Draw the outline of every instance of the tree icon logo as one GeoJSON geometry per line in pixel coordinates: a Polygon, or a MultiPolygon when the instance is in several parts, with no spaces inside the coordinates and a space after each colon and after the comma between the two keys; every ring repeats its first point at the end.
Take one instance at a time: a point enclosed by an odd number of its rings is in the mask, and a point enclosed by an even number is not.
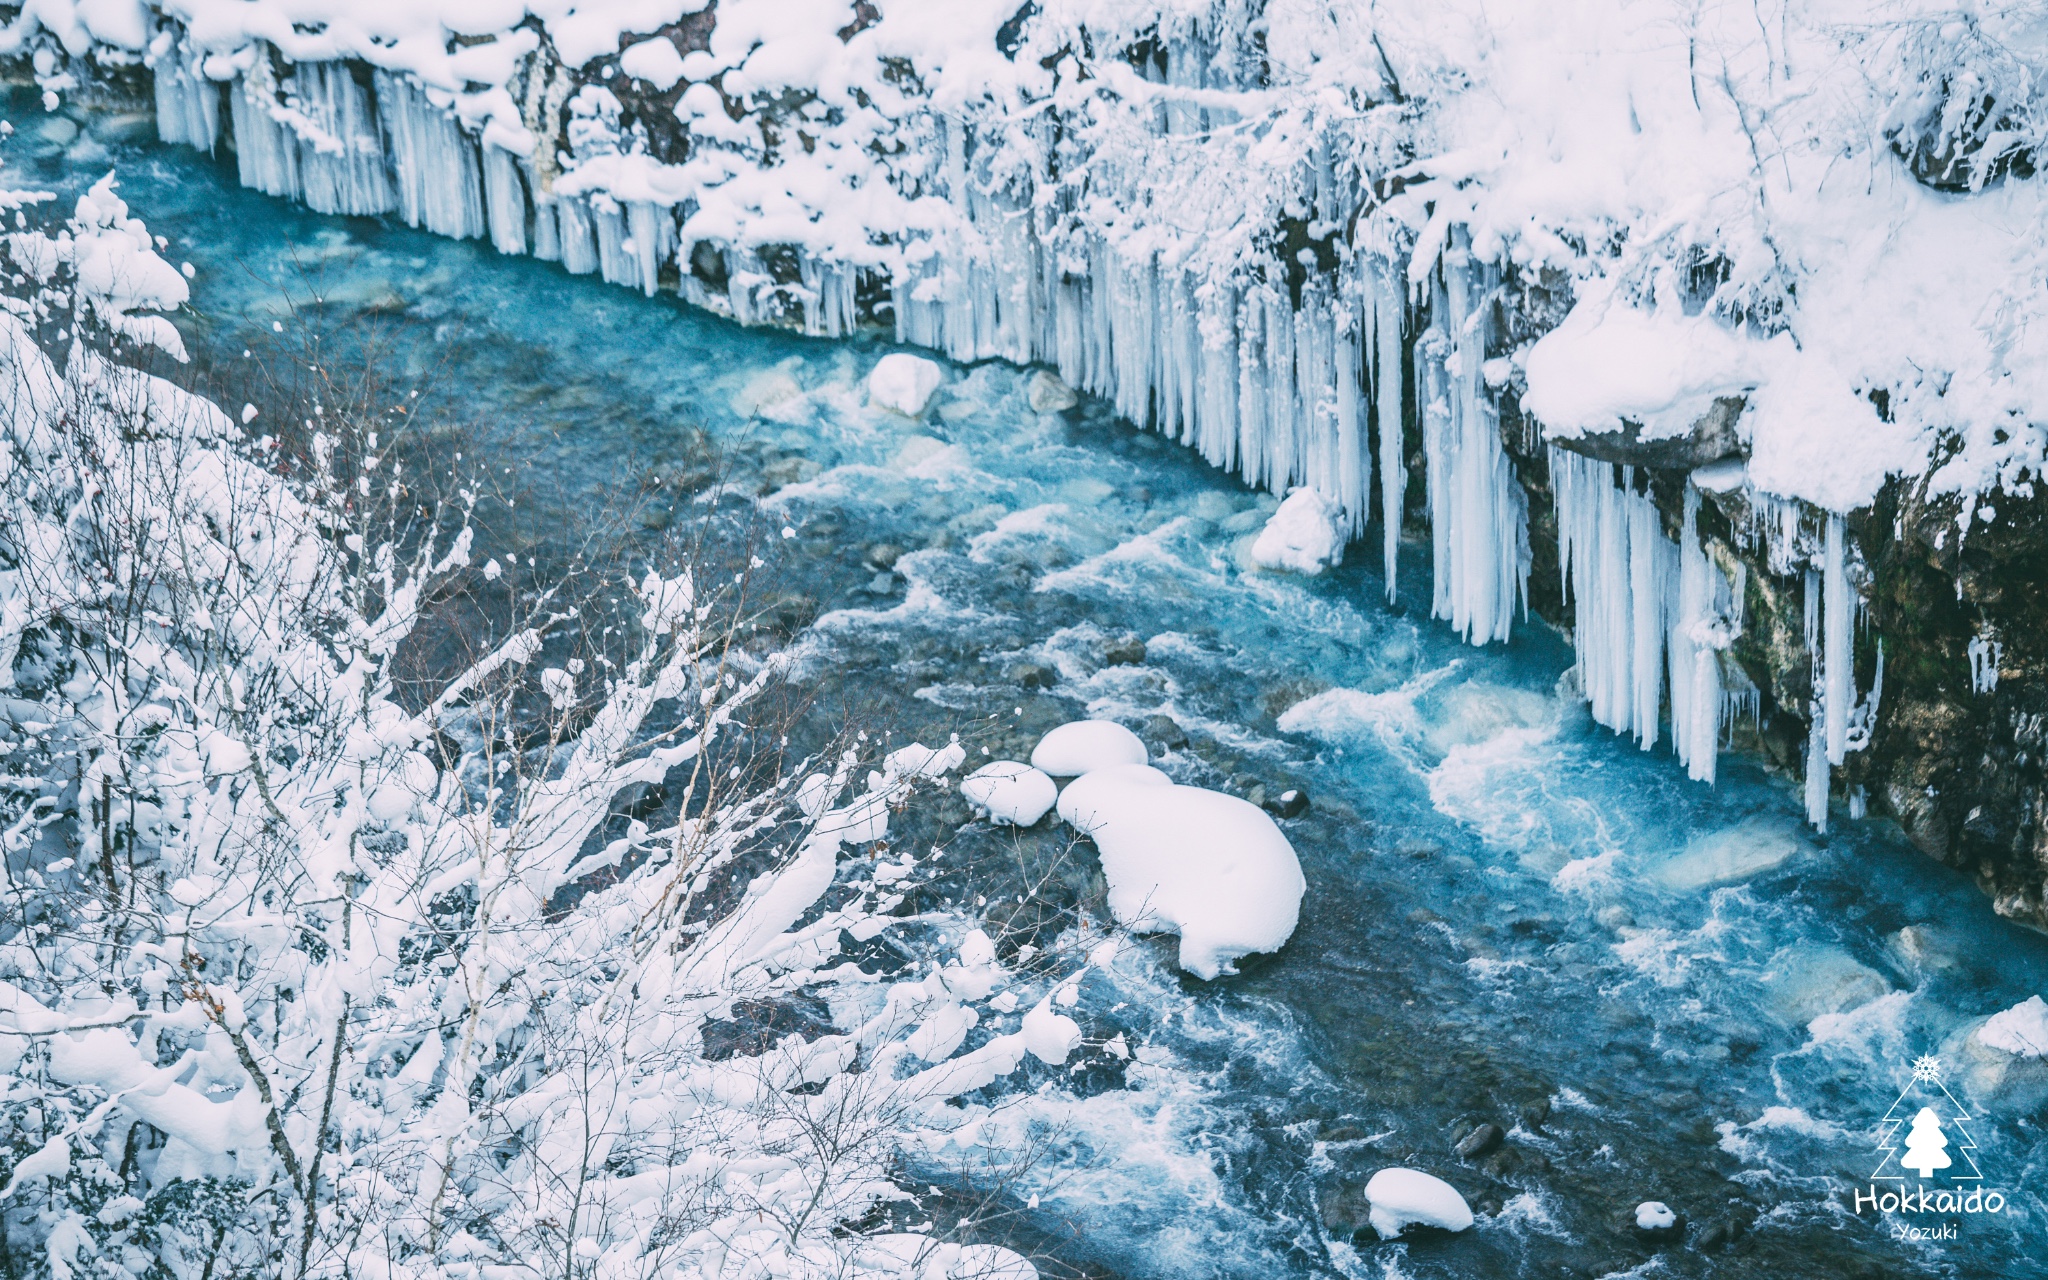
{"type": "Polygon", "coordinates": [[[1904,1182],[1909,1170],[1923,1180],[1932,1178],[1937,1170],[1948,1170],[1946,1180],[1959,1183],[1981,1183],[1984,1178],[1973,1157],[1977,1147],[1968,1127],[1973,1117],[1948,1089],[1939,1059],[1923,1056],[1912,1063],[1912,1077],[1878,1124],[1880,1163],[1871,1176],[1874,1180],[1904,1182]]]}
{"type": "Polygon", "coordinates": [[[1899,1162],[1902,1167],[1913,1170],[1923,1179],[1932,1177],[1935,1170],[1949,1167],[1953,1163],[1947,1151],[1948,1141],[1936,1112],[1931,1107],[1922,1107],[1912,1119],[1905,1141],[1905,1155],[1899,1162]]]}

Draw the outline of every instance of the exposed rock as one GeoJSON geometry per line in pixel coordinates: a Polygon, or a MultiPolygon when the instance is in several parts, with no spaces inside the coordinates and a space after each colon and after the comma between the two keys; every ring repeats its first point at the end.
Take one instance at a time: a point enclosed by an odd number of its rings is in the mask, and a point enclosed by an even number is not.
{"type": "Polygon", "coordinates": [[[1109,665],[1141,665],[1146,661],[1147,649],[1143,640],[1133,635],[1111,642],[1104,650],[1104,660],[1109,665]]]}
{"type": "Polygon", "coordinates": [[[1481,1123],[1456,1142],[1454,1150],[1459,1157],[1466,1160],[1475,1160],[1492,1152],[1501,1145],[1505,1137],[1504,1131],[1497,1124],[1481,1123]]]}
{"type": "Polygon", "coordinates": [[[1747,403],[1741,398],[1721,398],[1682,436],[1650,440],[1641,439],[1641,425],[1627,422],[1621,432],[1593,433],[1551,441],[1560,447],[1602,461],[1642,467],[1688,471],[1740,454],[1743,445],[1735,427],[1747,403]]]}
{"type": "Polygon", "coordinates": [[[1269,797],[1263,807],[1281,819],[1295,819],[1308,812],[1310,805],[1308,793],[1305,787],[1295,786],[1284,789],[1269,797]]]}
{"type": "Polygon", "coordinates": [[[1078,394],[1055,374],[1047,370],[1038,370],[1031,378],[1026,389],[1027,401],[1032,411],[1037,413],[1060,412],[1074,407],[1079,403],[1078,394]]]}
{"type": "Polygon", "coordinates": [[[1174,719],[1164,714],[1147,717],[1142,726],[1141,736],[1167,750],[1177,750],[1187,745],[1189,740],[1186,733],[1174,719]]]}

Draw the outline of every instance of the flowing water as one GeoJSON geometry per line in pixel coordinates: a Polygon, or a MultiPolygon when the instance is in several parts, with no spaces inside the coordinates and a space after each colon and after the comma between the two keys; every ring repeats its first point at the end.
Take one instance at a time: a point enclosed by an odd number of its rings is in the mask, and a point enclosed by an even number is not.
{"type": "MultiPolygon", "coordinates": [[[[1300,929],[1283,952],[1208,985],[1175,974],[1169,947],[1141,946],[1087,981],[1077,1013],[1093,1046],[1121,1032],[1133,1059],[1095,1050],[995,1114],[998,1138],[1047,1146],[1014,1187],[1013,1239],[1062,1242],[1046,1270],[1133,1277],[1699,1275],[2044,1276],[2042,1088],[1968,1094],[1967,1151],[2006,1212],[1895,1218],[1957,1231],[1954,1240],[1907,1242],[1848,1200],[1883,1160],[1874,1128],[1927,1054],[1962,1072],[1960,1037],[1976,1020],[2048,988],[2048,940],[1999,920],[1967,881],[1921,856],[1887,823],[1838,821],[1825,839],[1806,830],[1793,785],[1741,759],[1725,760],[1717,789],[1688,782],[1665,750],[1645,753],[1592,724],[1568,692],[1569,647],[1538,623],[1505,646],[1469,649],[1427,618],[1427,548],[1411,547],[1395,607],[1375,570],[1349,566],[1311,580],[1250,572],[1245,547],[1275,503],[1094,406],[1033,413],[1028,369],[956,366],[923,422],[867,409],[861,379],[887,345],[814,341],[735,325],[537,263],[371,221],[324,219],[235,188],[232,165],[121,138],[121,120],[54,142],[40,111],[12,99],[11,175],[68,194],[113,167],[132,206],[197,272],[188,340],[225,370],[284,327],[345,320],[377,338],[394,377],[427,379],[482,430],[478,452],[550,485],[527,505],[524,538],[568,535],[612,493],[693,510],[707,438],[736,479],[725,498],[793,528],[782,571],[813,624],[803,676],[827,708],[858,709],[906,738],[962,729],[997,753],[1024,752],[1043,727],[1088,713],[1142,726],[1178,779],[1233,791],[1307,789],[1311,809],[1285,823],[1310,882],[1300,929]],[[1388,1243],[1331,1235],[1349,1186],[1389,1163],[1417,1166],[1452,1181],[1481,1215],[1471,1232],[1388,1243]],[[1688,1242],[1662,1246],[1632,1231],[1635,1205],[1663,1199],[1690,1219],[1688,1242]],[[1455,1140],[1478,1122],[1508,1131],[1498,1150],[1460,1158],[1455,1140]]],[[[1052,832],[1010,840],[971,823],[951,840],[1031,858],[1064,843],[1052,832]]]]}

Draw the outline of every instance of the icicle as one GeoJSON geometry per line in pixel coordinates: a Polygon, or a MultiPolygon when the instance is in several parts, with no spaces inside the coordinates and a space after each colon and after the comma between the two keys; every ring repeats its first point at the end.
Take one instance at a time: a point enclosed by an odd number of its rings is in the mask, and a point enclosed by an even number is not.
{"type": "Polygon", "coordinates": [[[1823,662],[1825,689],[1823,708],[1826,725],[1827,761],[1838,767],[1844,760],[1853,694],[1852,599],[1846,575],[1843,516],[1831,513],[1826,524],[1824,551],[1824,604],[1825,652],[1823,662]]]}
{"type": "Polygon", "coordinates": [[[423,91],[403,76],[380,70],[374,73],[376,99],[397,180],[399,213],[408,224],[454,238],[481,238],[487,231],[478,148],[450,111],[432,103],[423,91]]]}
{"type": "Polygon", "coordinates": [[[174,45],[163,53],[152,69],[159,136],[166,143],[186,145],[211,152],[218,143],[220,87],[204,76],[196,61],[186,62],[182,46],[174,45]]]}
{"type": "MultiPolygon", "coordinates": [[[[518,160],[509,152],[499,147],[485,145],[482,152],[482,170],[489,235],[494,247],[502,254],[523,255],[527,252],[527,200],[524,180],[518,160]]],[[[541,237],[536,226],[536,245],[541,237]]]]}
{"type": "Polygon", "coordinates": [[[594,273],[599,268],[599,259],[591,213],[585,201],[577,197],[568,197],[554,201],[555,217],[561,261],[568,272],[577,275],[594,273]]]}
{"type": "Polygon", "coordinates": [[[1335,338],[1336,383],[1335,416],[1336,442],[1336,492],[1348,518],[1349,537],[1355,538],[1362,534],[1368,521],[1372,487],[1371,456],[1367,446],[1365,420],[1367,407],[1361,388],[1360,376],[1364,358],[1360,331],[1355,321],[1335,338]]]}
{"type": "Polygon", "coordinates": [[[296,143],[291,131],[274,117],[279,108],[267,47],[258,45],[258,56],[250,70],[236,82],[229,95],[239,180],[244,187],[295,201],[301,195],[296,143]]]}
{"type": "Polygon", "coordinates": [[[589,205],[597,242],[600,277],[609,283],[636,286],[641,283],[640,263],[630,247],[626,211],[618,202],[607,195],[601,193],[590,197],[589,205]]]}
{"type": "Polygon", "coordinates": [[[1999,665],[2002,660],[2003,647],[2001,642],[1980,634],[1972,638],[1967,647],[1967,653],[1971,676],[1971,686],[1974,693],[1981,695],[1995,691],[1999,677],[1999,665]]]}
{"type": "Polygon", "coordinates": [[[558,221],[558,201],[552,197],[537,199],[534,205],[534,257],[542,261],[561,261],[563,257],[562,244],[558,221]]]}
{"type": "Polygon", "coordinates": [[[376,215],[392,209],[394,201],[377,126],[366,91],[343,62],[319,62],[298,64],[292,78],[293,105],[298,113],[287,121],[295,133],[304,203],[317,212],[354,216],[376,215]]]}
{"type": "Polygon", "coordinates": [[[1526,501],[1501,445],[1497,416],[1482,377],[1494,268],[1476,267],[1462,244],[1445,254],[1436,296],[1445,327],[1432,345],[1436,367],[1425,415],[1425,442],[1430,454],[1429,482],[1439,578],[1435,588],[1435,616],[1445,618],[1472,644],[1508,639],[1515,610],[1525,597],[1529,561],[1526,540],[1526,501]]]}
{"type": "Polygon", "coordinates": [[[1825,833],[1827,828],[1830,776],[1825,737],[1820,710],[1816,705],[1813,713],[1809,738],[1805,780],[1805,800],[1809,822],[1820,832],[1825,833]]]}
{"type": "Polygon", "coordinates": [[[1403,388],[1404,356],[1402,327],[1405,309],[1402,287],[1392,263],[1377,259],[1370,274],[1373,332],[1376,349],[1373,374],[1375,416],[1379,431],[1379,465],[1384,543],[1383,554],[1388,601],[1396,598],[1399,542],[1404,513],[1407,478],[1404,448],[1403,388]]]}

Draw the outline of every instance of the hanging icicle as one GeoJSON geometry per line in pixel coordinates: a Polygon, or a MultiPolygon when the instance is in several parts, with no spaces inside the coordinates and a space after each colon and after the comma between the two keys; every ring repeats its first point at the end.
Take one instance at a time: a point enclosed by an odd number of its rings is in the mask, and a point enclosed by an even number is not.
{"type": "Polygon", "coordinates": [[[1473,645],[1509,638],[1515,610],[1525,599],[1529,561],[1526,526],[1526,501],[1501,444],[1496,409],[1484,386],[1482,372],[1497,268],[1473,264],[1461,230],[1454,246],[1446,251],[1437,283],[1424,384],[1424,433],[1437,572],[1433,612],[1473,645]]]}

